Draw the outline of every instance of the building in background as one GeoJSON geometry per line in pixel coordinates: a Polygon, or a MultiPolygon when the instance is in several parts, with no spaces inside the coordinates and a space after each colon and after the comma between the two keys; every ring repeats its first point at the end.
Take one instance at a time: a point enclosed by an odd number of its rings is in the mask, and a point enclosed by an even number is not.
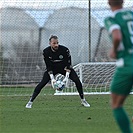
{"type": "Polygon", "coordinates": [[[2,77],[2,83],[10,83],[14,84],[15,81],[19,82],[24,82],[28,80],[32,80],[35,75],[36,66],[41,63],[38,58],[40,57],[40,55],[38,49],[39,27],[37,23],[34,18],[25,12],[25,10],[18,8],[10,7],[6,7],[8,8],[1,8],[0,14],[1,18],[0,17],[1,31],[1,43],[0,43],[2,51],[1,58],[3,66],[2,69],[2,73],[0,77],[2,77]]]}
{"type": "Polygon", "coordinates": [[[31,16],[27,14],[24,10],[19,8],[14,8],[8,7],[6,8],[2,8],[0,12],[1,17],[0,21],[1,25],[1,41],[3,48],[3,57],[5,58],[9,58],[13,57],[15,59],[16,55],[17,56],[14,50],[14,45],[20,45],[21,48],[24,44],[32,45],[33,46],[37,45],[38,41],[38,25],[31,16]]]}

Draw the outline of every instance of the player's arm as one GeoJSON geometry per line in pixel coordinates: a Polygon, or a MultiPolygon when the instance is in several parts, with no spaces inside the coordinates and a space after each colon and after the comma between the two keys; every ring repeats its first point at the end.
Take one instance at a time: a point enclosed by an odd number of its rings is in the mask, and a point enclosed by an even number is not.
{"type": "Polygon", "coordinates": [[[107,18],[106,18],[104,22],[105,26],[105,27],[109,33],[112,39],[113,46],[111,50],[110,51],[109,55],[110,57],[115,59],[117,56],[116,54],[117,52],[118,47],[121,41],[122,37],[120,29],[120,27],[117,23],[113,17],[109,17],[107,18]]]}
{"type": "Polygon", "coordinates": [[[72,66],[71,65],[71,57],[69,49],[67,49],[66,52],[66,67],[65,68],[66,74],[64,79],[63,82],[67,82],[68,81],[69,75],[71,71],[72,66]]]}
{"type": "Polygon", "coordinates": [[[46,51],[44,49],[43,53],[44,59],[46,66],[46,68],[50,77],[51,81],[51,84],[54,89],[54,84],[56,81],[54,77],[52,69],[52,65],[48,55],[46,51]]]}
{"type": "Polygon", "coordinates": [[[43,50],[43,54],[45,65],[46,63],[46,68],[48,72],[51,71],[52,71],[52,64],[50,60],[49,56],[47,52],[47,50],[43,50]]]}
{"type": "Polygon", "coordinates": [[[112,32],[112,38],[113,46],[109,54],[111,58],[114,58],[115,59],[117,55],[116,55],[118,47],[122,39],[121,31],[118,29],[114,29],[112,32]]]}
{"type": "Polygon", "coordinates": [[[66,57],[65,62],[66,60],[66,65],[65,70],[69,72],[70,72],[71,68],[72,68],[71,61],[71,55],[69,49],[66,49],[66,57]]]}

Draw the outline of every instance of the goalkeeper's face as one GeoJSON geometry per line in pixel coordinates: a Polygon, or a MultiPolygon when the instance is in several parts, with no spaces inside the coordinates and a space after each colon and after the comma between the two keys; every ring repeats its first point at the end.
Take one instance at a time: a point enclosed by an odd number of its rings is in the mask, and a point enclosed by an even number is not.
{"type": "Polygon", "coordinates": [[[59,44],[58,39],[56,39],[52,38],[50,42],[51,49],[54,51],[57,51],[59,46],[59,44]]]}

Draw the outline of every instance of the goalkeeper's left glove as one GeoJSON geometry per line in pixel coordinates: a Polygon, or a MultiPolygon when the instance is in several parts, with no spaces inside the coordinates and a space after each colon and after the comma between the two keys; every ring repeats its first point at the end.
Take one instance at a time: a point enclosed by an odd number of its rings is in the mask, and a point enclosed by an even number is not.
{"type": "Polygon", "coordinates": [[[66,84],[68,81],[70,72],[66,71],[66,74],[64,79],[63,80],[64,83],[66,84]]]}

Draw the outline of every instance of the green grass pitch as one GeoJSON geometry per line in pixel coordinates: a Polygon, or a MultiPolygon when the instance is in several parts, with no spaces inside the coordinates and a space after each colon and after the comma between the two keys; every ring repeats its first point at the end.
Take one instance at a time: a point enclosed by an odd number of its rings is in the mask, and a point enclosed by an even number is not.
{"type": "MultiPolygon", "coordinates": [[[[82,106],[81,105],[79,96],[60,96],[48,95],[44,95],[45,90],[44,89],[34,102],[33,107],[32,109],[26,109],[25,106],[29,99],[30,94],[26,96],[19,96],[6,95],[6,91],[3,93],[4,89],[0,89],[1,91],[4,95],[0,95],[0,133],[120,133],[120,131],[115,122],[112,115],[112,110],[111,112],[109,100],[110,99],[109,95],[86,95],[86,100],[91,104],[91,108],[86,108],[82,106]]],[[[130,120],[133,112],[133,99],[131,94],[128,99],[126,101],[125,106],[124,106],[128,113],[130,120]]],[[[11,88],[10,90],[10,95],[11,93],[11,88]]],[[[133,123],[130,124],[133,126],[133,123]]]]}

